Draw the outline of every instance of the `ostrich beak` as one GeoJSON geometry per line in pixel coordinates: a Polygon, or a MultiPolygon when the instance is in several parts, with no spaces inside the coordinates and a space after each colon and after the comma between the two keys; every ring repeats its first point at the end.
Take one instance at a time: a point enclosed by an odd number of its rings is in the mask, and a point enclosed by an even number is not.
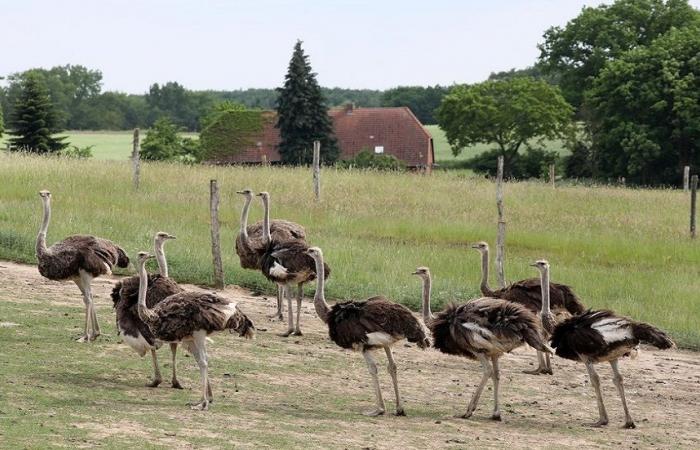
{"type": "Polygon", "coordinates": [[[176,236],[172,235],[170,235],[169,234],[168,239],[173,239],[173,240],[177,239],[176,236]]]}

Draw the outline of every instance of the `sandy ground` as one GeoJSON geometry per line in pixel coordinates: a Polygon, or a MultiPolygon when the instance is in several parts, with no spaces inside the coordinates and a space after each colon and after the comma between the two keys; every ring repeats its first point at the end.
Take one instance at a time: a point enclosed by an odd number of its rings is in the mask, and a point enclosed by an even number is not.
{"type": "MultiPolygon", "coordinates": [[[[595,398],[583,365],[559,359],[554,360],[555,376],[531,376],[520,373],[532,367],[535,361],[533,350],[523,348],[501,359],[502,380],[501,385],[502,422],[491,422],[492,390],[485,390],[475,415],[468,420],[454,418],[454,414],[463,413],[481,374],[478,363],[398,344],[395,349],[401,389],[405,398],[407,417],[364,418],[358,414],[373,407],[373,397],[365,365],[360,355],[338,349],[328,338],[326,328],[315,316],[311,302],[306,299],[302,318],[304,337],[283,338],[276,335],[285,325],[265,318],[272,311],[273,299],[253,296],[244,289],[229,285],[221,294],[236,300],[262,331],[250,345],[265,348],[280,345],[288,351],[269,355],[274,361],[260,361],[260,367],[280,367],[272,373],[261,371],[255,374],[256,380],[268,380],[271,388],[266,392],[237,392],[234,400],[225,397],[221,401],[251,402],[244,419],[232,421],[224,430],[216,426],[196,433],[209,432],[214,436],[248,429],[270,427],[268,413],[273,410],[277,421],[281,411],[286,432],[309,436],[309,447],[358,448],[608,448],[700,448],[700,354],[682,350],[660,351],[644,349],[637,360],[624,360],[621,365],[631,412],[638,429],[622,430],[623,414],[608,364],[599,367],[610,424],[602,429],[585,426],[598,418],[595,398]],[[334,369],[301,377],[287,373],[283,367],[299,363],[299,358],[328,362],[334,369]],[[332,402],[337,397],[349,398],[349,406],[332,402]]],[[[35,267],[0,261],[0,293],[12,291],[11,301],[21,302],[37,293],[54,304],[75,306],[77,320],[82,304],[75,284],[51,282],[40,277],[35,267]]],[[[96,440],[118,430],[149,438],[150,432],[135,423],[94,424],[86,421],[75,426],[88,429],[96,440]]],[[[117,277],[95,279],[93,290],[102,323],[113,321],[109,292],[117,277]]],[[[177,448],[191,448],[186,427],[176,435],[162,435],[152,443],[177,448]]],[[[382,386],[388,410],[393,408],[393,396],[383,354],[377,354],[382,386]]],[[[234,355],[233,345],[222,345],[216,337],[209,350],[213,362],[234,355]]],[[[187,385],[196,385],[197,375],[190,358],[182,367],[187,385]]],[[[275,448],[274,443],[239,441],[237,446],[275,448]]],[[[184,408],[171,419],[187,418],[191,412],[184,408]]],[[[46,308],[45,301],[40,307],[27,300],[27,309],[46,308]]],[[[153,391],[165,397],[172,391],[160,388],[153,391]]],[[[211,412],[199,413],[218,417],[216,402],[211,412]]],[[[0,317],[0,327],[14,326],[0,317]]],[[[215,384],[215,395],[226,389],[215,384]]],[[[126,347],[113,338],[114,346],[126,347]]],[[[160,352],[162,360],[167,360],[166,352],[160,352]]]]}

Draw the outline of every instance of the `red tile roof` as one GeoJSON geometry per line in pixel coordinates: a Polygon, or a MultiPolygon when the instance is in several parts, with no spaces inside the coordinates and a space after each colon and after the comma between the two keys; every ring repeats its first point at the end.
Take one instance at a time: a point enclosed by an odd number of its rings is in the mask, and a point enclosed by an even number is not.
{"type": "MultiPolygon", "coordinates": [[[[434,161],[432,137],[407,107],[375,108],[358,108],[346,107],[330,109],[329,114],[333,120],[335,133],[341,152],[341,159],[350,159],[364,149],[374,152],[377,147],[383,147],[384,154],[392,155],[403,161],[410,167],[431,168],[434,161]]],[[[265,123],[260,136],[255,139],[256,144],[235,155],[218,157],[215,162],[220,164],[241,163],[260,163],[264,154],[268,162],[281,161],[277,148],[280,140],[278,130],[274,127],[275,112],[265,113],[265,123]]]]}

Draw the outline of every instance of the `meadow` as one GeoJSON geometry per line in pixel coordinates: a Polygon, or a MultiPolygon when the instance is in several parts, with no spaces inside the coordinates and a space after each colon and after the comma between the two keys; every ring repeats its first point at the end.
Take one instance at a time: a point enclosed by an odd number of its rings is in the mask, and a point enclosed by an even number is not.
{"type": "MultiPolygon", "coordinates": [[[[192,166],[164,163],[143,163],[141,190],[133,192],[129,164],[124,161],[71,160],[2,154],[0,161],[0,259],[34,263],[34,242],[41,218],[40,188],[53,191],[53,216],[47,239],[50,243],[72,233],[90,233],[115,240],[131,254],[150,247],[154,232],[164,230],[179,236],[168,248],[171,273],[180,282],[211,284],[212,276],[208,199],[209,179],[218,179],[222,192],[222,243],[227,282],[270,293],[273,287],[257,272],[240,270],[233,248],[242,200],[234,191],[247,187],[271,192],[273,217],[282,217],[305,225],[311,242],[321,247],[334,271],[327,286],[330,299],[362,298],[380,293],[416,309],[420,298],[420,283],[409,274],[419,265],[429,265],[435,278],[433,293],[436,305],[478,296],[479,256],[468,244],[482,239],[494,243],[496,221],[494,185],[490,181],[453,172],[436,172],[432,176],[323,169],[322,203],[313,202],[310,171],[304,168],[192,166]]],[[[551,260],[553,279],[573,286],[587,306],[609,308],[667,329],[682,347],[700,349],[700,331],[697,326],[700,314],[698,266],[700,259],[699,244],[687,238],[688,195],[676,190],[646,190],[615,187],[563,187],[554,189],[540,182],[515,182],[506,184],[507,255],[506,276],[510,281],[537,276],[528,264],[541,257],[551,260]]],[[[261,218],[261,207],[257,204],[250,215],[253,221],[261,218]]]]}

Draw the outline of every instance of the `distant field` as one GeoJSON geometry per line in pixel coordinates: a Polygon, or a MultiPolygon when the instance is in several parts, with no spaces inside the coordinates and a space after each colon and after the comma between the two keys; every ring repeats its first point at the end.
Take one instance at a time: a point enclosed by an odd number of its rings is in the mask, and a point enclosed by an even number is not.
{"type": "MultiPolygon", "coordinates": [[[[442,129],[437,125],[426,125],[425,127],[431,134],[433,138],[436,163],[447,165],[466,160],[483,152],[491,149],[495,147],[494,145],[480,144],[465,149],[456,157],[455,157],[442,129]]],[[[549,150],[553,150],[558,152],[563,155],[568,154],[568,150],[563,147],[563,142],[557,139],[552,141],[545,141],[545,148],[549,150]]]]}
{"type": "MultiPolygon", "coordinates": [[[[59,135],[67,136],[66,142],[79,147],[83,147],[93,145],[93,158],[99,160],[125,160],[129,158],[132,150],[133,131],[67,131],[59,135]]],[[[9,137],[5,135],[0,140],[1,143],[0,148],[5,148],[5,140],[9,137]]],[[[183,133],[184,136],[196,137],[198,133],[183,133]]],[[[142,141],[146,136],[146,132],[142,132],[141,137],[142,141]]]]}

